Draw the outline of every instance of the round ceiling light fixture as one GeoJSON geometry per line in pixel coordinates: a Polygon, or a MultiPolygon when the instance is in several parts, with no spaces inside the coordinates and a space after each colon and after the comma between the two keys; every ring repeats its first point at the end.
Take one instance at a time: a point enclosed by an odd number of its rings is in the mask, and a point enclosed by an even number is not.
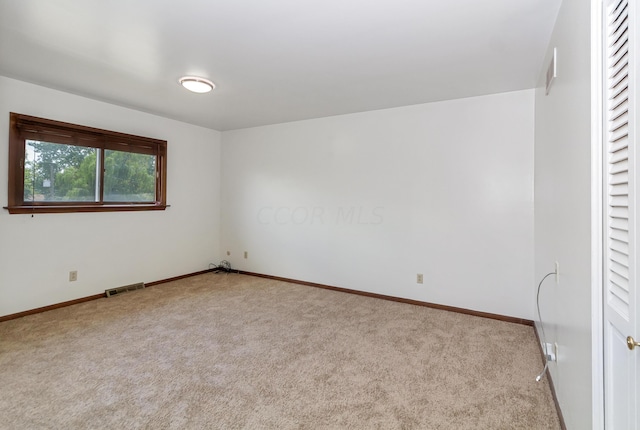
{"type": "Polygon", "coordinates": [[[185,88],[190,91],[197,93],[205,93],[209,92],[215,88],[215,84],[209,80],[204,78],[192,76],[185,76],[179,79],[179,83],[185,88]]]}

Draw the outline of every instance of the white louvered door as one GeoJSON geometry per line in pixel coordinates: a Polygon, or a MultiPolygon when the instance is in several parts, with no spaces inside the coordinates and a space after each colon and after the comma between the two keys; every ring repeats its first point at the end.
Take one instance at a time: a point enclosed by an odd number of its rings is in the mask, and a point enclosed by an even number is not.
{"type": "Polygon", "coordinates": [[[627,344],[627,336],[640,337],[637,314],[638,301],[636,283],[637,254],[636,249],[636,221],[637,165],[635,125],[636,121],[635,96],[635,66],[637,46],[635,40],[635,13],[636,0],[609,0],[604,3],[604,95],[604,180],[604,260],[604,340],[605,418],[606,428],[619,430],[638,429],[638,390],[639,382],[640,347],[630,351],[627,344]]]}

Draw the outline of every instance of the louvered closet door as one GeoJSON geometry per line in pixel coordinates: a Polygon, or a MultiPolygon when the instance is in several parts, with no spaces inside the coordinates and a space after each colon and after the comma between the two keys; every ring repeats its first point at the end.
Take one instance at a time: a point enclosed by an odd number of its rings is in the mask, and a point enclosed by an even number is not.
{"type": "Polygon", "coordinates": [[[637,178],[635,126],[635,73],[636,49],[634,24],[636,0],[616,0],[605,2],[604,16],[604,110],[605,114],[604,135],[604,206],[604,311],[605,415],[606,429],[637,429],[637,402],[640,398],[637,394],[639,356],[640,350],[631,351],[627,345],[627,336],[640,336],[637,327],[636,258],[636,182],[637,178]]]}

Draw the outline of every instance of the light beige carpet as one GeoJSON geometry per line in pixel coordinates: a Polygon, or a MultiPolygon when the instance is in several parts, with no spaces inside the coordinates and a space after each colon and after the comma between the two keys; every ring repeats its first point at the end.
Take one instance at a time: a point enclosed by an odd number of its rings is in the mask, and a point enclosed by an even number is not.
{"type": "Polygon", "coordinates": [[[142,290],[0,323],[0,429],[504,429],[559,429],[559,423],[546,379],[537,384],[534,379],[542,364],[532,327],[235,274],[206,274],[142,290]]]}

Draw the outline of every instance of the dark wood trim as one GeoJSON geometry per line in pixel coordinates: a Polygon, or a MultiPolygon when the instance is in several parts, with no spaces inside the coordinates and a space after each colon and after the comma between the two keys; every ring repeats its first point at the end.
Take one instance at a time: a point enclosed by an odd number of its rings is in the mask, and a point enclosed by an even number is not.
{"type": "MultiPolygon", "coordinates": [[[[298,280],[246,271],[237,271],[241,274],[286,282],[352,294],[368,297],[433,308],[448,311],[524,325],[534,326],[533,321],[525,319],[478,311],[432,303],[361,291],[298,280]]],[[[105,297],[104,293],[68,301],[4,316],[0,316],[0,322],[75,304],[97,299],[105,297]]],[[[216,269],[209,269],[178,276],[145,283],[145,287],[151,287],[166,283],[212,272],[216,269]]]]}
{"type": "MultiPolygon", "coordinates": [[[[547,369],[545,375],[549,384],[552,396],[559,419],[562,430],[567,430],[567,429],[560,406],[558,400],[555,388],[551,374],[548,368],[547,369]]],[[[545,356],[540,337],[538,331],[537,327],[534,323],[533,327],[536,338],[537,343],[542,360],[543,366],[545,361],[545,356]]]]}
{"type": "Polygon", "coordinates": [[[167,199],[167,171],[168,167],[167,158],[167,145],[165,141],[165,144],[159,147],[158,150],[156,162],[156,182],[155,197],[156,201],[162,204],[166,205],[167,199]]]}
{"type": "MultiPolygon", "coordinates": [[[[6,321],[19,318],[26,316],[60,308],[98,299],[106,297],[104,293],[94,295],[42,307],[0,317],[0,322],[6,321]]],[[[149,283],[145,283],[145,288],[154,286],[190,277],[212,272],[215,269],[208,269],[206,270],[200,271],[174,277],[155,281],[149,283]]]]}
{"type": "Polygon", "coordinates": [[[102,293],[73,300],[33,309],[17,313],[4,316],[0,316],[0,322],[6,321],[19,318],[30,315],[44,312],[85,302],[105,297],[104,293],[102,293]]]}
{"type": "Polygon", "coordinates": [[[97,204],[95,205],[63,205],[59,206],[47,205],[17,206],[2,207],[7,210],[12,214],[31,214],[54,213],[66,213],[89,212],[111,212],[134,211],[148,211],[165,210],[170,205],[154,204],[136,204],[124,205],[116,204],[108,205],[97,204]]]}
{"type": "Polygon", "coordinates": [[[23,197],[20,193],[24,194],[24,180],[25,148],[25,141],[19,137],[18,133],[13,132],[17,129],[17,116],[11,112],[10,116],[9,135],[9,145],[8,182],[8,206],[13,206],[18,204],[23,201],[23,197]]]}
{"type": "Polygon", "coordinates": [[[15,121],[16,126],[28,126],[43,127],[55,131],[61,131],[73,134],[78,133],[100,137],[107,136],[116,139],[116,141],[135,144],[152,146],[167,142],[160,139],[136,135],[93,127],[81,125],[50,119],[11,112],[11,116],[15,121]]]}
{"type": "Polygon", "coordinates": [[[477,311],[461,308],[397,297],[338,287],[287,278],[257,273],[239,270],[239,273],[247,275],[286,282],[302,285],[320,288],[368,297],[432,308],[442,310],[497,320],[531,326],[534,325],[533,321],[525,319],[484,312],[477,311]]]}
{"type": "Polygon", "coordinates": [[[145,283],[145,288],[147,287],[151,287],[170,282],[187,278],[208,273],[212,272],[215,269],[206,269],[208,270],[204,270],[187,274],[174,277],[160,280],[147,283],[145,283]]]}
{"type": "Polygon", "coordinates": [[[167,193],[167,141],[68,123],[11,112],[9,132],[8,203],[4,208],[11,214],[57,213],[141,211],[150,211],[164,210],[168,207],[166,203],[167,193]],[[44,139],[53,143],[100,149],[101,169],[96,180],[100,183],[99,201],[93,202],[74,201],[70,202],[58,202],[46,201],[36,202],[24,200],[25,143],[27,139],[39,140],[44,139]],[[121,151],[154,156],[156,161],[154,202],[104,202],[105,150],[121,151]]]}

